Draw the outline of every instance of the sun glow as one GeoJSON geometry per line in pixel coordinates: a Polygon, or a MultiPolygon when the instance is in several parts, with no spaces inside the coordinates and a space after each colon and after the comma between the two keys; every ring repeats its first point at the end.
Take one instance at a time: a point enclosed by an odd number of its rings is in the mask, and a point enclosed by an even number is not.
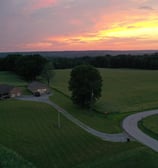
{"type": "Polygon", "coordinates": [[[112,29],[106,30],[101,30],[98,34],[103,37],[103,36],[106,37],[114,37],[125,38],[136,37],[141,38],[139,37],[144,38],[149,38],[147,37],[154,38],[156,37],[154,36],[158,36],[158,22],[156,21],[149,21],[145,22],[145,21],[143,22],[138,22],[131,25],[122,26],[114,27],[110,28],[112,29]]]}
{"type": "MultiPolygon", "coordinates": [[[[38,42],[25,44],[23,47],[24,49],[35,48],[40,48],[40,50],[50,50],[54,49],[59,50],[63,50],[63,48],[70,50],[77,49],[75,50],[82,49],[80,50],[87,49],[118,49],[116,50],[124,49],[128,50],[129,49],[153,49],[157,48],[158,36],[158,25],[157,16],[153,13],[146,17],[141,14],[139,18],[135,15],[131,16],[127,13],[122,13],[118,14],[118,18],[116,20],[116,16],[113,15],[108,17],[104,16],[98,21],[97,21],[95,26],[88,30],[80,32],[66,33],[65,34],[49,36],[45,38],[38,42]]],[[[77,20],[77,26],[82,26],[81,22],[77,20]]],[[[75,21],[75,27],[76,25],[76,19],[75,21]]],[[[74,20],[73,23],[74,26],[74,20]]],[[[72,22],[69,23],[72,24],[72,22]]]]}
{"type": "Polygon", "coordinates": [[[52,37],[47,39],[47,41],[55,41],[65,43],[74,44],[85,43],[90,44],[88,43],[93,43],[101,41],[105,41],[109,39],[110,38],[142,38],[146,39],[148,38],[153,39],[157,38],[158,34],[158,23],[155,21],[146,21],[148,22],[142,21],[144,22],[138,22],[130,25],[118,26],[111,26],[111,28],[104,30],[99,30],[98,32],[92,33],[88,33],[81,36],[81,35],[66,36],[56,37],[52,37]]]}
{"type": "Polygon", "coordinates": [[[14,51],[53,50],[109,50],[127,50],[144,49],[149,49],[158,50],[158,0],[125,0],[127,1],[117,0],[102,1],[94,0],[54,0],[34,0],[30,1],[26,0],[15,0],[13,1],[0,1],[0,13],[1,27],[0,32],[1,36],[0,41],[0,51],[14,51]]]}

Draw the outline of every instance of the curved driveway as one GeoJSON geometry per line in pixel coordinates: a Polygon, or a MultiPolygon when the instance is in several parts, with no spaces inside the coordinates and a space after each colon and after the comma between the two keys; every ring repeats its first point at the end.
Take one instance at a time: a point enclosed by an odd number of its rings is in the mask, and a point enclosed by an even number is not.
{"type": "Polygon", "coordinates": [[[65,110],[53,102],[49,100],[49,96],[47,95],[44,96],[39,97],[27,96],[23,96],[16,99],[23,100],[28,100],[33,101],[42,102],[46,103],[50,105],[54,108],[59,112],[61,113],[68,119],[77,125],[84,130],[97,137],[103,140],[115,142],[126,142],[129,138],[132,140],[131,136],[132,137],[145,145],[151,148],[155,151],[158,152],[158,141],[152,138],[144,133],[139,129],[137,125],[138,121],[139,121],[148,116],[158,114],[158,110],[152,110],[138,113],[131,115],[127,117],[123,120],[122,126],[125,131],[126,132],[115,134],[110,134],[98,131],[90,127],[74,117],[69,113],[65,110]]]}
{"type": "Polygon", "coordinates": [[[158,141],[152,138],[141,131],[138,127],[138,122],[144,118],[149,116],[158,114],[158,110],[151,110],[149,111],[142,112],[135,114],[131,115],[127,117],[123,120],[122,126],[125,131],[131,136],[140,142],[147,146],[151,148],[155,151],[158,152],[158,141]]]}
{"type": "Polygon", "coordinates": [[[90,127],[79,120],[71,115],[71,114],[53,102],[49,100],[49,99],[48,95],[44,95],[39,97],[29,96],[23,96],[16,99],[21,100],[26,100],[33,101],[42,102],[46,103],[50,105],[72,122],[77,125],[84,130],[93,135],[101,139],[106,141],[117,142],[126,142],[129,137],[126,133],[110,134],[99,131],[96,130],[90,127]]]}

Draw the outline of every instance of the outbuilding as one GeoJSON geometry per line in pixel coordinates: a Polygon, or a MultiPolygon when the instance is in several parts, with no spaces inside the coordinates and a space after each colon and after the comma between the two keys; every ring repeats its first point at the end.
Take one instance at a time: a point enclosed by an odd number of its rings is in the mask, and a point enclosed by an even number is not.
{"type": "Polygon", "coordinates": [[[12,97],[16,97],[21,96],[22,92],[20,88],[12,86],[13,85],[4,84],[0,84],[0,99],[3,99],[12,97]]]}
{"type": "Polygon", "coordinates": [[[14,87],[10,92],[10,97],[15,98],[13,97],[18,97],[22,95],[22,92],[20,88],[18,87],[14,87]]]}
{"type": "Polygon", "coordinates": [[[37,81],[34,81],[28,85],[28,90],[32,92],[33,95],[38,96],[45,94],[46,94],[50,93],[50,90],[48,86],[47,85],[37,81]]]}

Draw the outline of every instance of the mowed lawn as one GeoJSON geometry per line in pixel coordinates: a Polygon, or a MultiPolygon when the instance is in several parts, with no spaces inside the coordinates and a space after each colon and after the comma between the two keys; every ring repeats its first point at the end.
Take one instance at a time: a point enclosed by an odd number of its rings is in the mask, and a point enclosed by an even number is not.
{"type": "Polygon", "coordinates": [[[134,168],[132,167],[149,168],[147,167],[157,168],[158,162],[158,154],[154,152],[146,147],[140,144],[135,142],[123,143],[112,143],[103,141],[85,132],[63,117],[61,117],[61,121],[62,127],[57,129],[57,112],[53,108],[48,105],[41,103],[29,102],[13,100],[7,100],[5,101],[0,101],[0,144],[1,144],[15,151],[21,155],[26,159],[30,161],[36,166],[40,168],[106,168],[111,168],[115,167],[120,168],[134,168]]]}
{"type": "Polygon", "coordinates": [[[148,117],[144,119],[143,120],[144,125],[150,130],[151,130],[157,134],[158,136],[158,115],[155,115],[148,117]]]}
{"type": "Polygon", "coordinates": [[[146,118],[145,118],[139,122],[139,125],[142,130],[143,131],[148,134],[154,138],[156,138],[158,141],[158,115],[153,115],[151,116],[150,116],[146,118]]]}
{"type": "Polygon", "coordinates": [[[50,99],[60,106],[66,110],[81,121],[93,128],[107,133],[118,133],[123,131],[121,127],[122,119],[128,115],[133,114],[131,113],[109,113],[108,115],[103,113],[93,112],[95,111],[90,111],[86,109],[83,109],[73,104],[70,98],[55,90],[53,90],[53,93],[50,99]]]}
{"type": "MultiPolygon", "coordinates": [[[[111,112],[135,112],[150,109],[158,108],[158,72],[156,69],[155,71],[151,70],[139,70],[119,69],[98,69],[101,73],[103,80],[102,96],[98,102],[96,104],[95,108],[100,111],[104,113],[111,112]]],[[[66,94],[70,96],[70,93],[68,89],[68,82],[70,78],[70,74],[71,70],[67,70],[63,69],[65,70],[55,70],[56,74],[54,79],[51,85],[66,94]]]]}

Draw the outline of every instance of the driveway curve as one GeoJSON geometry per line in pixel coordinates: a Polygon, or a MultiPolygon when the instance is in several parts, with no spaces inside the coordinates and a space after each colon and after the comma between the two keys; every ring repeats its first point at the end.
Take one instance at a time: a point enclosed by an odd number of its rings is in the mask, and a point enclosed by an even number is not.
{"type": "Polygon", "coordinates": [[[144,118],[149,116],[158,114],[158,110],[149,110],[151,111],[146,111],[131,115],[127,117],[123,120],[122,126],[125,131],[131,136],[140,142],[149,147],[155,151],[158,152],[158,141],[149,136],[141,131],[138,127],[138,122],[144,118]]]}
{"type": "Polygon", "coordinates": [[[23,96],[16,99],[20,100],[24,100],[31,101],[42,102],[46,103],[50,105],[63,115],[72,122],[77,125],[84,130],[93,135],[101,139],[106,141],[117,142],[126,142],[129,137],[125,132],[116,134],[110,134],[99,131],[96,130],[90,127],[79,120],[71,115],[71,114],[53,102],[49,100],[49,96],[48,95],[44,95],[39,97],[27,96],[23,96]]]}

